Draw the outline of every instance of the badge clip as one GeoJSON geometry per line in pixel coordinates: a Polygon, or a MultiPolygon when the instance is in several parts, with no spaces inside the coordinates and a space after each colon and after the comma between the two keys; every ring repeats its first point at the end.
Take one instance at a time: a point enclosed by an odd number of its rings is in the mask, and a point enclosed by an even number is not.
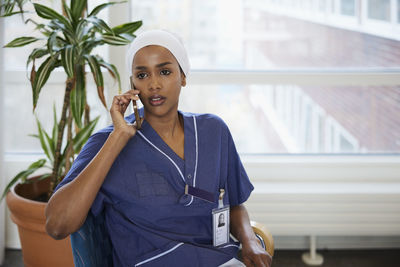
{"type": "Polygon", "coordinates": [[[185,186],[185,194],[213,203],[215,203],[215,195],[212,193],[202,189],[191,186],[187,184],[185,186]]]}

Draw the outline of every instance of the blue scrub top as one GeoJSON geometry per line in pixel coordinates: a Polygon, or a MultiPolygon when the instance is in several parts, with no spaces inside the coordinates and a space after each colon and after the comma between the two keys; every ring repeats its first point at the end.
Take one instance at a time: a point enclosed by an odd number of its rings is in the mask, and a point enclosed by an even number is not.
{"type": "MultiPolygon", "coordinates": [[[[149,123],[144,121],[141,129],[134,137],[130,139],[113,164],[91,208],[91,212],[96,216],[104,211],[107,229],[113,246],[113,256],[114,266],[217,266],[228,261],[236,256],[239,244],[231,240],[228,244],[217,247],[213,247],[212,210],[218,206],[217,199],[221,188],[225,190],[224,205],[236,206],[247,200],[253,188],[241,162],[227,125],[218,116],[207,114],[193,114],[180,112],[184,122],[184,160],[179,157],[159,136],[149,123]],[[186,184],[215,194],[215,202],[211,203],[202,199],[183,194],[186,184]]],[[[57,189],[74,179],[100,150],[114,127],[110,126],[91,136],[74,162],[71,169],[63,181],[58,185],[57,189]]],[[[124,119],[131,123],[135,121],[134,113],[124,119]]]]}

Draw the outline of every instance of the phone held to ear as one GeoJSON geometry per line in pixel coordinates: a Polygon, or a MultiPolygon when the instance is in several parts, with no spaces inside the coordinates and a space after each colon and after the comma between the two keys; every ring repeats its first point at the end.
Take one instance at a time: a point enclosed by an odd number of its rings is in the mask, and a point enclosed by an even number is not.
{"type": "MultiPolygon", "coordinates": [[[[133,100],[132,101],[135,117],[138,131],[140,128],[141,130],[141,119],[139,115],[137,104],[136,100],[131,99],[133,100]]],[[[135,87],[133,83],[133,78],[131,75],[130,79],[130,83],[131,89],[135,89],[135,87]]]]}

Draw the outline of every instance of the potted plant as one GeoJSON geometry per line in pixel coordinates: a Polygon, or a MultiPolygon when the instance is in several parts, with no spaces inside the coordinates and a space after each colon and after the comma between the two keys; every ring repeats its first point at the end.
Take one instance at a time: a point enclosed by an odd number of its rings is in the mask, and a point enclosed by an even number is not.
{"type": "MultiPolygon", "coordinates": [[[[61,117],[57,119],[55,106],[53,109],[53,128],[51,134],[44,130],[41,124],[37,119],[38,134],[34,135],[39,141],[46,157],[33,163],[26,169],[17,174],[6,187],[2,197],[7,196],[7,202],[14,222],[23,224],[19,229],[22,250],[25,264],[29,266],[72,266],[72,256],[69,240],[55,241],[45,234],[45,222],[44,209],[47,201],[57,185],[68,172],[75,157],[91,134],[99,118],[90,119],[90,109],[86,97],[86,70],[92,74],[97,87],[98,97],[106,108],[103,75],[100,68],[105,68],[118,83],[121,92],[119,73],[115,66],[107,62],[100,56],[93,53],[94,48],[105,44],[114,45],[127,45],[135,38],[134,32],[142,25],[141,21],[127,23],[112,28],[104,21],[97,16],[100,11],[117,2],[110,2],[98,5],[93,10],[88,11],[87,0],[72,0],[68,3],[62,0],[62,14],[49,7],[33,2],[35,13],[47,23],[38,23],[29,18],[24,23],[34,23],[42,38],[25,36],[17,38],[5,45],[5,47],[21,47],[34,42],[43,41],[43,47],[33,49],[27,60],[27,66],[30,70],[30,80],[33,98],[33,110],[35,111],[41,90],[46,83],[51,73],[57,68],[63,68],[67,75],[61,117]],[[29,178],[33,173],[46,167],[49,171],[34,178],[29,178]],[[61,260],[61,254],[67,250],[67,260],[61,260]],[[34,241],[27,238],[26,234],[32,237],[43,239],[34,241]],[[38,255],[38,249],[46,254],[42,257],[38,255]],[[60,242],[61,248],[55,247],[60,242]],[[49,257],[55,255],[55,260],[49,257]]],[[[2,0],[0,4],[0,16],[7,16],[26,12],[22,9],[26,0],[2,0]]]]}

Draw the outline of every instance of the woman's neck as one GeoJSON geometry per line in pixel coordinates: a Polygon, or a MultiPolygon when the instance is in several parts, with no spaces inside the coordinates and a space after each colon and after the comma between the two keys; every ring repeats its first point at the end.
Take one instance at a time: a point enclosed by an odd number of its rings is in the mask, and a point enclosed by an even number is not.
{"type": "Polygon", "coordinates": [[[171,139],[181,136],[179,135],[183,133],[183,119],[182,121],[178,112],[174,112],[173,114],[160,118],[161,117],[152,116],[148,114],[145,112],[144,116],[146,120],[152,127],[164,140],[167,139],[171,139]]]}

